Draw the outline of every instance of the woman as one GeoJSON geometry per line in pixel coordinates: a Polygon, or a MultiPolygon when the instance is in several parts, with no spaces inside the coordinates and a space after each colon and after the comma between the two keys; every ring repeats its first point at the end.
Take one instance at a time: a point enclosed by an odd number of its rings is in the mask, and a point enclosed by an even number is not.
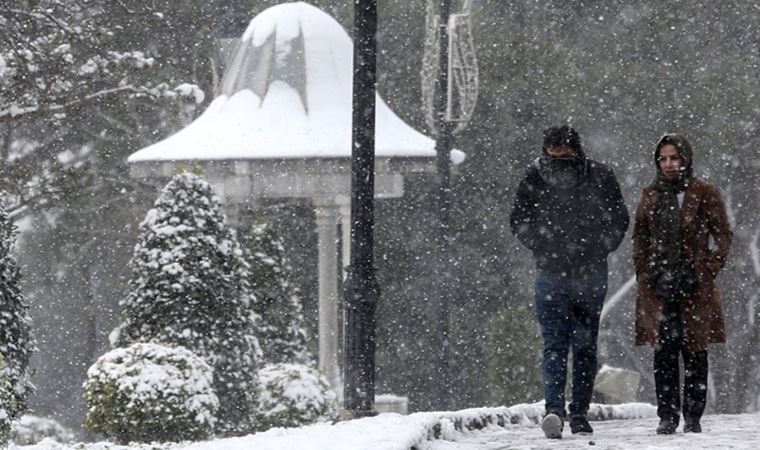
{"type": "Polygon", "coordinates": [[[692,149],[685,137],[668,133],[658,141],[654,154],[656,173],[654,181],[643,189],[637,205],[633,234],[633,256],[638,283],[636,303],[636,345],[652,345],[654,349],[654,368],[659,422],[657,434],[674,434],[679,424],[681,405],[679,379],[679,353],[684,359],[683,409],[684,432],[701,432],[700,419],[705,408],[707,393],[708,359],[707,353],[708,343],[725,342],[724,317],[715,278],[725,264],[733,236],[721,195],[714,186],[693,176],[692,149]],[[715,243],[710,247],[710,236],[715,243]]]}

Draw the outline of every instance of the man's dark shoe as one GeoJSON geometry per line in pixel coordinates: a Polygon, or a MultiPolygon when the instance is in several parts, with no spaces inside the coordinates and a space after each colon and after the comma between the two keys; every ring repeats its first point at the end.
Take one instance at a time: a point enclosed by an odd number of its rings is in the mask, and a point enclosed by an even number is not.
{"type": "Polygon", "coordinates": [[[677,421],[670,419],[661,419],[657,428],[655,432],[659,435],[666,435],[675,434],[678,425],[677,421]]]}
{"type": "Polygon", "coordinates": [[[544,417],[542,421],[541,427],[546,437],[550,439],[560,439],[562,436],[563,426],[564,424],[563,415],[561,412],[549,411],[544,417]]]}
{"type": "Polygon", "coordinates": [[[684,433],[701,433],[702,430],[699,419],[691,419],[685,418],[685,423],[683,429],[684,433]]]}
{"type": "Polygon", "coordinates": [[[593,434],[593,429],[589,423],[585,415],[571,415],[570,420],[570,428],[572,434],[589,435],[593,434]]]}

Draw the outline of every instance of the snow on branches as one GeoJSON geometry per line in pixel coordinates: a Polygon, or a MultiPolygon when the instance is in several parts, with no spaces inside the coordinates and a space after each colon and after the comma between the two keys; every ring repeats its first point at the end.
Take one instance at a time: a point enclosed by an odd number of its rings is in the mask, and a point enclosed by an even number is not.
{"type": "Polygon", "coordinates": [[[4,207],[0,203],[0,358],[3,362],[0,372],[7,376],[12,389],[13,399],[10,405],[4,405],[3,409],[10,419],[16,419],[26,408],[26,398],[32,387],[29,377],[29,360],[35,346],[30,334],[31,323],[28,313],[28,307],[22,294],[20,286],[20,271],[13,252],[15,245],[15,232],[14,225],[9,219],[4,207]]]}
{"type": "Polygon", "coordinates": [[[299,290],[292,282],[292,270],[281,238],[272,226],[259,217],[254,216],[249,228],[241,235],[241,242],[250,265],[249,278],[251,288],[254,293],[252,307],[261,319],[257,328],[257,334],[263,353],[263,360],[267,363],[291,363],[308,364],[312,363],[312,358],[306,347],[305,322],[302,311],[302,302],[299,290]]]}
{"type": "MultiPolygon", "coordinates": [[[[123,48],[126,44],[119,41],[119,28],[112,29],[106,5],[94,0],[42,0],[29,6],[28,2],[11,1],[2,3],[0,7],[0,107],[0,122],[16,121],[29,116],[56,114],[60,118],[65,116],[68,109],[78,107],[86,103],[119,95],[156,98],[178,94],[164,83],[151,82],[141,74],[155,64],[156,60],[141,49],[123,48]]],[[[148,16],[155,20],[161,20],[156,14],[148,16]]]]}
{"type": "Polygon", "coordinates": [[[168,61],[175,57],[154,43],[173,41],[165,36],[155,36],[155,30],[169,29],[165,15],[157,13],[151,4],[134,4],[131,10],[122,3],[105,0],[43,0],[37,1],[9,0],[0,2],[0,159],[5,175],[1,183],[9,213],[15,217],[37,210],[49,209],[66,195],[87,190],[96,166],[100,172],[94,179],[112,183],[119,181],[113,167],[123,160],[121,154],[154,141],[158,130],[170,131],[196,112],[196,106],[206,98],[199,86],[187,82],[187,74],[168,61]],[[152,38],[140,40],[140,34],[152,38]]]}

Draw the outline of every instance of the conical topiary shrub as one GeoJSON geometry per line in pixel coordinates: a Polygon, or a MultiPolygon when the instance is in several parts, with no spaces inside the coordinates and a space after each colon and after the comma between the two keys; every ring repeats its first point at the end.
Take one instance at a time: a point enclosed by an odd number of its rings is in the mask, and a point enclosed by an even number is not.
{"type": "Polygon", "coordinates": [[[306,348],[306,335],[302,310],[302,303],[298,289],[292,282],[292,270],[286,255],[282,240],[273,226],[266,222],[259,214],[252,216],[250,226],[241,235],[241,242],[246,254],[246,258],[250,265],[249,281],[253,294],[253,308],[260,319],[257,325],[257,335],[263,354],[263,359],[266,364],[287,363],[312,364],[313,359],[306,348]]]}
{"type": "Polygon", "coordinates": [[[133,276],[130,282],[130,292],[123,301],[124,321],[111,335],[112,345],[123,346],[136,342],[156,342],[182,346],[201,357],[214,368],[214,387],[220,402],[218,431],[227,435],[247,432],[255,397],[256,375],[256,361],[259,350],[255,332],[256,317],[251,307],[252,301],[248,283],[248,267],[234,233],[226,225],[220,202],[213,194],[209,184],[196,175],[189,173],[179,173],[168,183],[140,226],[140,233],[131,262],[133,276]]]}

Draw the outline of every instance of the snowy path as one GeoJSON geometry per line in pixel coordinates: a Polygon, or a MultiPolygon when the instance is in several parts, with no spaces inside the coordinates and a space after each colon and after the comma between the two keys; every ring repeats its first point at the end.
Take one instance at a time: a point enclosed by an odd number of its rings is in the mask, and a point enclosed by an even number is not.
{"type": "Polygon", "coordinates": [[[543,412],[543,404],[518,405],[511,407],[479,408],[450,412],[420,412],[405,416],[390,413],[332,424],[326,423],[297,428],[277,428],[247,436],[206,441],[157,444],[136,444],[125,446],[105,442],[60,444],[48,439],[31,446],[10,446],[11,450],[289,450],[460,450],[607,449],[737,449],[760,450],[760,414],[724,415],[706,416],[703,420],[704,434],[684,434],[679,430],[675,436],[657,436],[654,432],[658,419],[654,418],[654,405],[634,403],[619,405],[592,405],[592,412],[602,417],[629,417],[622,420],[593,421],[594,436],[572,436],[567,429],[562,440],[546,440],[536,422],[543,412]],[[504,428],[493,424],[508,423],[504,428]],[[469,431],[483,426],[487,427],[477,431],[469,431]]]}
{"type": "Polygon", "coordinates": [[[572,436],[566,426],[563,440],[547,440],[538,425],[511,425],[506,428],[495,427],[477,432],[462,434],[454,441],[432,441],[429,450],[456,450],[557,449],[687,449],[760,449],[760,415],[755,414],[705,416],[702,422],[703,434],[683,434],[680,427],[676,435],[669,436],[657,436],[654,431],[658,422],[657,418],[628,420],[617,420],[601,422],[592,422],[595,432],[593,436],[572,436]]]}

